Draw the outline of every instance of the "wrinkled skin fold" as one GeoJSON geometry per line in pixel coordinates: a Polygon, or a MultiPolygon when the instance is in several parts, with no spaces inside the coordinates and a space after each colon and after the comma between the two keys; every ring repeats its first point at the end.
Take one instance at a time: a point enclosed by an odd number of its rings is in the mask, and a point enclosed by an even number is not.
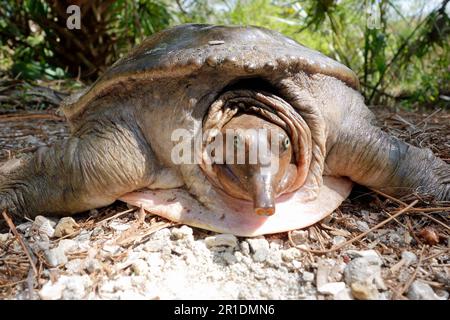
{"type": "MultiPolygon", "coordinates": [[[[208,114],[203,121],[203,130],[209,132],[219,132],[239,112],[245,112],[254,114],[267,121],[267,126],[271,125],[276,126],[287,133],[292,144],[293,152],[293,161],[297,168],[296,177],[285,191],[294,191],[305,185],[308,175],[310,176],[309,180],[314,180],[311,168],[317,167],[317,163],[312,163],[312,146],[311,133],[306,123],[302,118],[287,102],[272,94],[263,92],[244,90],[238,90],[236,91],[227,91],[216,100],[208,111],[208,114]]],[[[221,186],[217,180],[216,173],[212,170],[212,166],[207,164],[205,152],[201,160],[200,165],[205,173],[213,182],[217,186],[221,186]]],[[[206,134],[203,142],[204,150],[214,137],[212,134],[206,134]]],[[[308,190],[312,195],[313,199],[318,191],[318,185],[315,185],[308,190]]],[[[251,124],[242,127],[242,129],[253,128],[257,127],[251,124]]],[[[308,180],[307,185],[315,184],[308,180]]],[[[318,179],[322,177],[320,172],[318,179]]]]}
{"type": "Polygon", "coordinates": [[[34,155],[12,160],[0,166],[0,210],[6,209],[16,215],[33,217],[39,214],[68,215],[109,204],[120,198],[135,204],[146,201],[149,210],[182,222],[206,228],[249,236],[304,227],[314,223],[333,211],[350,192],[351,181],[398,196],[414,192],[430,194],[439,200],[450,200],[450,166],[427,149],[417,148],[388,135],[372,124],[374,119],[359,93],[356,77],[348,68],[275,32],[259,28],[186,25],[170,29],[152,37],[111,68],[91,88],[64,101],[63,108],[71,128],[70,138],[47,149],[38,150],[34,155]],[[184,128],[192,140],[196,138],[214,108],[222,109],[237,94],[252,102],[247,105],[277,117],[281,128],[295,128],[296,137],[297,185],[290,192],[292,201],[286,200],[278,217],[265,220],[264,224],[247,223],[248,228],[241,230],[237,225],[247,219],[247,215],[229,214],[235,221],[221,220],[223,208],[235,208],[237,202],[223,195],[201,161],[193,164],[173,164],[170,151],[175,144],[170,135],[175,129],[184,128]],[[180,196],[181,209],[173,210],[173,203],[164,210],[170,192],[180,196]],[[199,208],[197,216],[192,217],[193,211],[183,217],[180,213],[188,206],[199,208]],[[157,190],[162,198],[156,199],[146,191],[135,192],[142,189],[157,190]],[[199,211],[216,213],[206,217],[199,211]],[[273,112],[282,105],[281,112],[273,112]],[[333,181],[333,186],[323,181],[333,181]]]}

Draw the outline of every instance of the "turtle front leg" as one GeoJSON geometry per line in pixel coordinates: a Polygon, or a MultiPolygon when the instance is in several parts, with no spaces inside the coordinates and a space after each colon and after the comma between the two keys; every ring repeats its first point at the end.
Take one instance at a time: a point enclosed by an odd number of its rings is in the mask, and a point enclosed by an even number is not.
{"type": "Polygon", "coordinates": [[[416,191],[423,194],[431,194],[438,200],[450,200],[450,165],[438,158],[428,149],[420,149],[391,136],[374,126],[366,119],[349,119],[342,128],[335,143],[332,147],[326,161],[327,165],[333,174],[345,176],[362,185],[380,190],[394,196],[400,196],[416,191]]]}
{"type": "Polygon", "coordinates": [[[7,209],[15,215],[33,217],[39,214],[51,214],[56,215],[71,214],[110,204],[123,194],[144,187],[152,182],[155,162],[153,154],[136,123],[130,118],[118,117],[121,119],[88,121],[67,140],[50,148],[38,150],[33,156],[20,160],[14,160],[3,165],[0,169],[0,210],[7,209]]]}

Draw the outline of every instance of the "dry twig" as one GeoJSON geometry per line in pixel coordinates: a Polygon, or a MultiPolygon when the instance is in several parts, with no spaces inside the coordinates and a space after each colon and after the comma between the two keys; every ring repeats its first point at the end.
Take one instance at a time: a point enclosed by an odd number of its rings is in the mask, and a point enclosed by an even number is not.
{"type": "Polygon", "coordinates": [[[115,214],[98,222],[97,224],[101,224],[106,222],[117,218],[121,216],[136,210],[137,209],[133,208],[115,214]]]}
{"type": "Polygon", "coordinates": [[[23,249],[27,257],[34,272],[34,275],[37,276],[38,272],[37,268],[33,259],[33,253],[29,249],[18,232],[13,222],[6,212],[6,210],[2,211],[2,215],[8,226],[9,227],[19,243],[23,249]]]}
{"type": "Polygon", "coordinates": [[[418,262],[415,270],[409,279],[404,286],[400,291],[398,291],[399,296],[402,296],[409,288],[415,279],[417,275],[419,269],[423,261],[423,255],[425,247],[426,246],[422,246],[421,252],[419,257],[419,261],[418,262]]]}
{"type": "Polygon", "coordinates": [[[17,114],[13,116],[11,115],[0,115],[0,122],[5,122],[22,121],[40,119],[48,120],[61,121],[65,121],[64,117],[59,116],[52,114],[47,114],[41,113],[43,114],[21,114],[23,115],[17,114]]]}
{"type": "Polygon", "coordinates": [[[295,246],[301,250],[317,254],[324,254],[336,251],[346,246],[347,245],[352,243],[362,238],[371,232],[381,227],[402,214],[406,212],[415,205],[418,201],[419,200],[415,200],[409,205],[388,218],[375,226],[355,237],[341,244],[331,248],[327,250],[319,250],[307,249],[299,246],[295,246]]]}
{"type": "Polygon", "coordinates": [[[424,213],[422,213],[420,214],[435,222],[439,224],[445,228],[450,231],[450,227],[441,221],[433,217],[428,214],[424,213]]]}

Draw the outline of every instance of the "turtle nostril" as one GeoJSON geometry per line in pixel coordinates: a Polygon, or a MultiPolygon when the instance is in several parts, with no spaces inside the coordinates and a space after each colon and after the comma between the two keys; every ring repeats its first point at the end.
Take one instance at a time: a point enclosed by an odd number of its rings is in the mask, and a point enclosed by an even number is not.
{"type": "Polygon", "coordinates": [[[273,207],[267,207],[263,208],[255,208],[255,212],[257,215],[264,216],[270,216],[274,214],[275,212],[275,208],[273,207]]]}

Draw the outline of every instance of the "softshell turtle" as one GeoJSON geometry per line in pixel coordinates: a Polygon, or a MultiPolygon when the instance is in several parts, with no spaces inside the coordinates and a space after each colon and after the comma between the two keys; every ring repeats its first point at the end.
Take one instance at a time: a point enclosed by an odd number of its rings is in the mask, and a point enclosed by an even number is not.
{"type": "MultiPolygon", "coordinates": [[[[347,67],[276,32],[256,27],[199,25],[192,24],[178,26],[153,35],[106,71],[92,86],[62,102],[62,109],[70,125],[72,137],[48,149],[39,149],[33,156],[9,161],[0,168],[0,209],[31,217],[41,214],[67,215],[110,204],[118,199],[143,207],[151,212],[179,222],[211,230],[243,236],[252,236],[300,228],[313,224],[332,212],[348,196],[353,182],[399,196],[413,191],[430,194],[441,200],[450,200],[450,167],[427,149],[419,149],[388,135],[372,124],[374,117],[364,103],[356,75],[347,67]],[[231,150],[232,154],[255,144],[269,144],[277,146],[265,154],[267,159],[276,160],[277,166],[266,165],[257,154],[256,162],[233,163],[215,158],[217,150],[231,150]],[[227,140],[226,130],[242,129],[270,129],[266,135],[239,133],[227,140]]],[[[244,151],[245,160],[251,152],[244,151]]]]}

